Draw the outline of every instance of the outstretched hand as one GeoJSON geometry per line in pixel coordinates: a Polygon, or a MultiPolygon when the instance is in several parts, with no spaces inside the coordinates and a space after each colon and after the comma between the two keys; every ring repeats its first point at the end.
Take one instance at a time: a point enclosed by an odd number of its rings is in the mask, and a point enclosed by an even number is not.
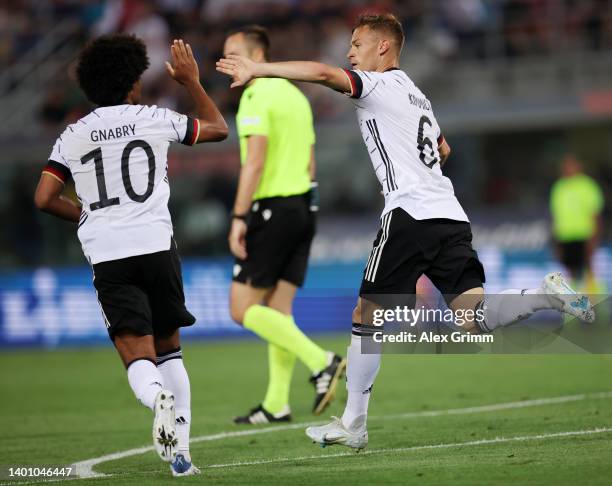
{"type": "Polygon", "coordinates": [[[216,70],[232,77],[233,81],[230,88],[233,88],[245,85],[254,78],[256,77],[256,71],[257,63],[245,57],[230,54],[227,58],[220,59],[216,64],[216,70]]]}
{"type": "Polygon", "coordinates": [[[199,83],[199,69],[194,57],[192,50],[189,44],[185,44],[183,40],[179,39],[180,40],[175,40],[171,46],[171,51],[172,63],[166,62],[166,68],[171,77],[179,83],[184,85],[194,81],[199,83]]]}

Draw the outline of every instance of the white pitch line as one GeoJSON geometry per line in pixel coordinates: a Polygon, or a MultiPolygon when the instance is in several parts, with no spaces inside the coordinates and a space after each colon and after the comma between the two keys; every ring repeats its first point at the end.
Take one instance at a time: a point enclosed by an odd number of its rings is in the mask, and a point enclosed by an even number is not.
{"type": "MultiPolygon", "coordinates": [[[[449,415],[469,414],[521,408],[587,400],[612,398],[612,392],[599,392],[601,393],[581,394],[553,397],[520,401],[500,403],[481,406],[452,409],[414,412],[376,417],[369,417],[369,420],[385,420],[430,417],[449,415]]],[[[292,430],[323,423],[324,422],[317,421],[250,429],[246,430],[226,432],[195,437],[191,438],[191,443],[214,441],[218,440],[292,430]]],[[[153,450],[153,446],[147,446],[105,455],[75,463],[76,473],[79,478],[90,478],[107,476],[106,474],[95,472],[93,468],[102,463],[142,454],[153,450]]]]}
{"type": "MultiPolygon", "coordinates": [[[[423,445],[399,448],[387,448],[362,451],[358,456],[355,452],[344,452],[331,454],[288,457],[282,457],[270,459],[237,462],[231,463],[206,465],[202,469],[219,468],[233,468],[247,466],[255,466],[291,462],[326,459],[351,456],[352,457],[360,457],[366,455],[395,454],[425,450],[444,449],[508,443],[515,442],[522,442],[551,439],[612,433],[612,427],[601,427],[599,428],[532,435],[508,437],[498,437],[490,439],[482,439],[463,442],[423,445]]],[[[4,485],[33,485],[42,483],[62,481],[62,479],[10,483],[0,483],[4,485]]],[[[119,476],[112,475],[100,475],[93,478],[97,478],[119,476]]],[[[72,480],[83,478],[70,478],[63,481],[72,480]]],[[[148,470],[145,474],[152,474],[148,470]]]]}
{"type": "MultiPolygon", "coordinates": [[[[519,442],[588,435],[592,435],[612,432],[612,427],[603,427],[601,428],[534,435],[529,436],[499,437],[491,439],[483,439],[464,442],[424,445],[400,448],[392,448],[378,449],[362,451],[358,456],[367,455],[374,455],[392,453],[401,453],[424,450],[435,449],[453,448],[513,442],[519,442]]],[[[246,461],[232,463],[208,465],[204,468],[231,468],[235,467],[264,465],[277,463],[334,458],[348,456],[357,457],[357,452],[343,452],[331,454],[290,457],[282,457],[273,459],[246,461]]]]}
{"type": "Polygon", "coordinates": [[[601,393],[584,394],[554,397],[502,403],[480,406],[469,407],[454,409],[426,411],[412,412],[386,416],[376,417],[380,420],[411,418],[434,417],[448,415],[455,415],[497,411],[501,410],[516,409],[535,406],[557,404],[584,400],[587,399],[601,399],[612,398],[612,392],[599,392],[601,393]]]}

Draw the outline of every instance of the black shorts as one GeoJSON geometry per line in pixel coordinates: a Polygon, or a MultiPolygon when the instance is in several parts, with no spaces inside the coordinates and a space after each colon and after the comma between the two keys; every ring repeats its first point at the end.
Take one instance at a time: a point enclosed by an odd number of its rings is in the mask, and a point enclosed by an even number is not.
{"type": "Polygon", "coordinates": [[[181,266],[176,246],[172,240],[169,250],[100,263],[93,265],[94,283],[106,326],[110,337],[113,341],[117,332],[124,329],[129,329],[141,335],[152,335],[162,337],[167,337],[173,334],[177,328],[195,324],[195,318],[186,308],[183,288],[181,266]]]}
{"type": "Polygon", "coordinates": [[[564,242],[558,242],[559,254],[561,263],[569,270],[574,273],[579,273],[585,270],[587,263],[587,240],[576,240],[578,241],[564,242]]]}
{"type": "Polygon", "coordinates": [[[456,296],[472,288],[481,287],[485,279],[484,270],[471,243],[472,235],[469,223],[445,219],[436,219],[416,220],[401,208],[397,208],[382,216],[381,225],[365,270],[360,290],[360,296],[376,294],[399,294],[412,295],[416,294],[416,283],[420,276],[425,274],[449,302],[456,296]]]}
{"type": "Polygon", "coordinates": [[[254,202],[250,212],[246,240],[247,260],[235,259],[233,280],[259,288],[274,287],[279,280],[285,280],[299,287],[304,283],[312,240],[315,234],[316,222],[315,213],[310,211],[309,192],[302,195],[261,199],[254,202]]]}

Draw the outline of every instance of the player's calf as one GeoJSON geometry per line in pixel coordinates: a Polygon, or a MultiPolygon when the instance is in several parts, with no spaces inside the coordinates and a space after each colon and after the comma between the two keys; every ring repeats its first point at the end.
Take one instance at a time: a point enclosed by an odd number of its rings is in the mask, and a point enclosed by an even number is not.
{"type": "Polygon", "coordinates": [[[155,412],[152,431],[154,447],[161,459],[168,462],[172,461],[176,454],[178,441],[176,437],[175,421],[174,398],[172,392],[163,388],[163,379],[155,364],[147,359],[138,359],[128,365],[128,380],[137,400],[155,412]]]}
{"type": "Polygon", "coordinates": [[[240,325],[244,325],[244,318],[247,310],[251,307],[255,305],[261,304],[266,296],[270,291],[270,289],[258,288],[252,287],[249,285],[238,282],[232,282],[230,290],[230,316],[234,322],[240,325]]]}
{"type": "MultiPolygon", "coordinates": [[[[595,317],[592,306],[587,296],[581,295],[574,291],[560,273],[551,273],[545,277],[540,287],[535,289],[508,289],[494,295],[490,295],[481,300],[474,308],[478,317],[466,327],[466,330],[481,333],[491,332],[497,328],[507,326],[529,317],[534,313],[540,310],[554,310],[574,316],[584,322],[593,322],[595,317]]],[[[450,306],[455,310],[460,307],[453,301],[450,306]]]]}
{"type": "Polygon", "coordinates": [[[127,369],[128,381],[138,401],[148,408],[154,411],[155,401],[159,393],[163,388],[163,379],[155,364],[152,360],[145,358],[141,358],[129,363],[127,369]]]}
{"type": "Polygon", "coordinates": [[[186,464],[192,465],[191,460],[189,442],[190,438],[191,408],[190,404],[191,399],[189,378],[183,362],[182,350],[179,345],[178,334],[177,330],[175,335],[165,341],[177,347],[168,350],[169,346],[164,346],[164,340],[156,340],[158,349],[165,349],[165,351],[158,351],[157,362],[157,367],[163,379],[165,388],[169,389],[174,396],[175,426],[177,445],[177,458],[179,454],[183,458],[179,462],[178,468],[172,468],[173,473],[180,472],[182,461],[186,464]]]}

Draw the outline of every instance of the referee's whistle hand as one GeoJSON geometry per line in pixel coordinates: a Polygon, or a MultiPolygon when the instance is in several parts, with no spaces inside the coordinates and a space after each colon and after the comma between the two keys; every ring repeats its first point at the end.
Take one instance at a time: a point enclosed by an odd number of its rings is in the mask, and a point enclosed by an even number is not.
{"type": "Polygon", "coordinates": [[[246,243],[246,238],[247,226],[244,220],[237,219],[233,219],[231,228],[228,240],[231,253],[237,258],[243,260],[247,258],[246,243]]]}

